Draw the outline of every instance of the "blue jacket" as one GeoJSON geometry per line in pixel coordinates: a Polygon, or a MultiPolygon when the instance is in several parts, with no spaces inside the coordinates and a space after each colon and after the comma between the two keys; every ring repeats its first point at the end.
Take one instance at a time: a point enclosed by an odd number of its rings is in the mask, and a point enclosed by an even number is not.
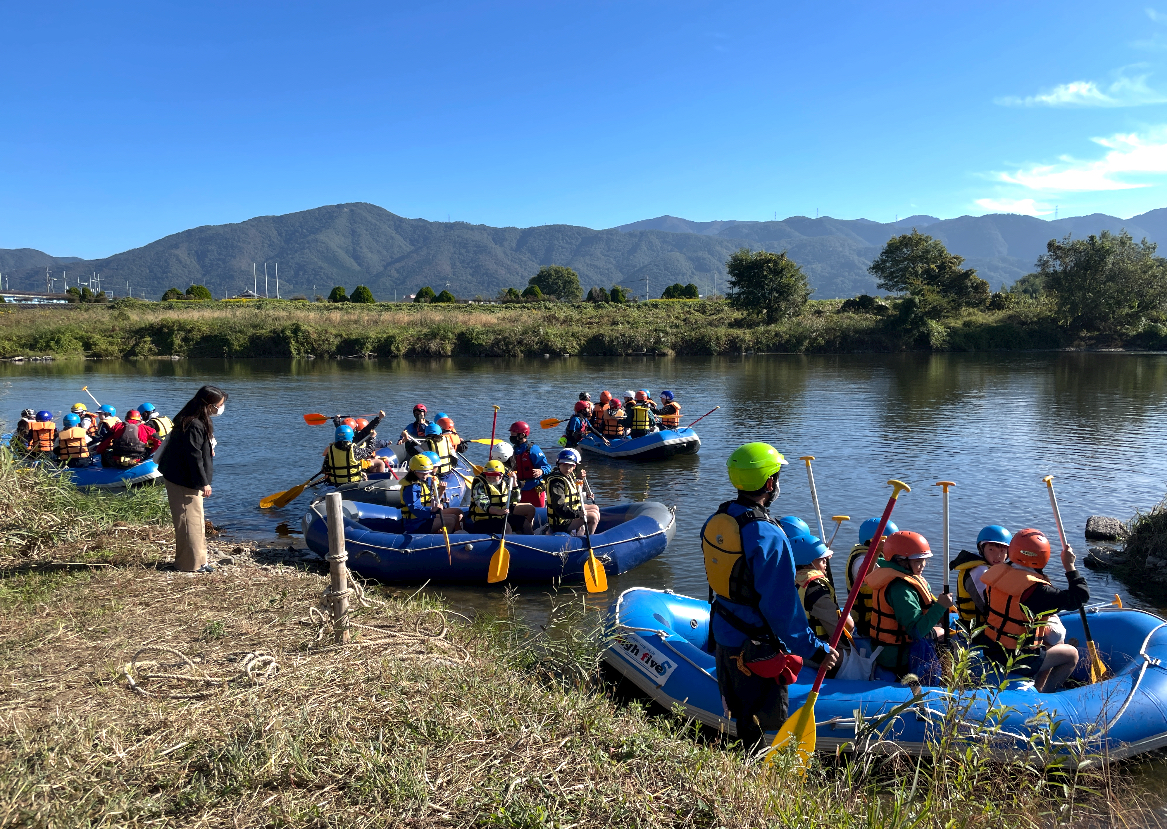
{"type": "MultiPolygon", "coordinates": [[[[810,627],[799,597],[795,577],[796,570],[789,540],[780,527],[765,521],[751,521],[742,530],[742,547],[757,591],[762,597],[757,608],[729,601],[719,596],[716,602],[747,624],[761,626],[765,621],[790,653],[815,661],[821,660],[830,644],[818,638],[810,627]]],[[[739,648],[748,637],[715,612],[712,621],[712,634],[716,643],[727,648],[739,648]]],[[[753,507],[734,500],[728,508],[729,515],[736,518],[753,507]]]]}
{"type": "Polygon", "coordinates": [[[528,452],[530,463],[533,469],[542,469],[542,476],[538,479],[521,480],[521,491],[531,490],[541,485],[542,481],[552,472],[552,467],[540,447],[532,443],[528,440],[514,450],[515,469],[518,470],[518,463],[521,455],[528,452]]]}
{"type": "Polygon", "coordinates": [[[401,499],[403,510],[408,510],[413,517],[404,519],[404,528],[406,532],[415,532],[423,528],[427,533],[432,525],[433,517],[437,510],[434,506],[427,506],[422,504],[422,484],[416,480],[401,487],[401,499]]]}
{"type": "Polygon", "coordinates": [[[419,439],[425,437],[425,427],[422,427],[415,421],[407,425],[403,430],[414,437],[419,439]]]}
{"type": "Polygon", "coordinates": [[[569,420],[564,434],[569,437],[576,433],[583,432],[587,427],[586,421],[579,415],[577,414],[572,416],[569,420]]]}

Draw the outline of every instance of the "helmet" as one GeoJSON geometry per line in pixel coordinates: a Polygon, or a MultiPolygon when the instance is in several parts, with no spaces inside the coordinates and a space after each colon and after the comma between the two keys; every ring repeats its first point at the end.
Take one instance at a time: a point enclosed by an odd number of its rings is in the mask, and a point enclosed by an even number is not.
{"type": "Polygon", "coordinates": [[[581,401],[576,402],[574,409],[575,413],[582,413],[587,411],[589,407],[588,401],[581,401]]]}
{"type": "Polygon", "coordinates": [[[513,457],[513,449],[509,444],[501,443],[495,446],[494,445],[492,452],[498,459],[504,463],[513,457]]]}
{"type": "Polygon", "coordinates": [[[557,456],[556,463],[569,463],[578,465],[582,459],[580,453],[576,450],[572,448],[568,448],[561,451],[557,456]]]}
{"type": "Polygon", "coordinates": [[[357,418],[355,421],[355,426],[358,430],[367,427],[369,423],[368,419],[362,418],[357,418]]]}
{"type": "Polygon", "coordinates": [[[71,412],[79,414],[84,414],[87,410],[86,404],[82,403],[74,403],[71,408],[71,412]]]}
{"type": "Polygon", "coordinates": [[[415,413],[419,411],[424,412],[428,411],[426,406],[422,403],[418,403],[414,406],[413,410],[415,413]]]}
{"type": "Polygon", "coordinates": [[[435,421],[441,420],[443,418],[448,418],[448,415],[444,412],[440,411],[435,414],[435,421]]]}
{"type": "Polygon", "coordinates": [[[80,417],[74,413],[70,413],[65,416],[63,421],[65,428],[73,428],[80,425],[80,417]]]}
{"type": "Polygon", "coordinates": [[[436,418],[436,423],[444,430],[454,431],[454,421],[447,415],[436,418]]]}
{"type": "Polygon", "coordinates": [[[607,390],[603,390],[600,395],[599,401],[601,405],[606,405],[612,398],[612,394],[607,390]]]}
{"type": "Polygon", "coordinates": [[[779,473],[782,465],[787,463],[783,455],[770,445],[759,442],[751,442],[743,445],[732,453],[726,463],[730,482],[738,490],[749,492],[760,490],[769,478],[779,473]]]}
{"type": "Polygon", "coordinates": [[[503,462],[497,459],[490,459],[484,466],[484,474],[493,475],[504,475],[506,472],[503,462]]]}
{"type": "Polygon", "coordinates": [[[40,422],[49,422],[54,420],[52,412],[45,410],[41,410],[36,413],[36,420],[40,422]]]}
{"type": "Polygon", "coordinates": [[[145,416],[151,414],[156,411],[156,407],[152,403],[146,402],[138,406],[138,411],[145,416]]]}
{"type": "Polygon", "coordinates": [[[647,390],[638,390],[635,394],[635,400],[639,402],[646,401],[648,397],[647,390]]]}
{"type": "Polygon", "coordinates": [[[440,463],[441,461],[440,457],[435,453],[431,451],[419,453],[425,456],[430,460],[432,464],[436,465],[440,463]]]}
{"type": "Polygon", "coordinates": [[[142,416],[138,410],[131,409],[127,412],[126,417],[127,422],[142,422],[142,416]]]}
{"type": "Polygon", "coordinates": [[[519,434],[525,437],[530,436],[530,427],[525,421],[515,421],[509,428],[510,435],[519,434]]]}
{"type": "Polygon", "coordinates": [[[1042,569],[1048,564],[1051,554],[1050,544],[1048,539],[1040,530],[1029,528],[1018,531],[1009,542],[1009,558],[1012,563],[1033,569],[1042,569]]]}
{"type": "Polygon", "coordinates": [[[349,442],[353,441],[355,434],[353,428],[347,425],[342,425],[336,428],[334,439],[337,442],[349,442]]]}
{"type": "Polygon", "coordinates": [[[806,566],[821,558],[829,558],[834,554],[821,540],[814,536],[809,534],[790,539],[796,566],[806,566]]]}
{"type": "Polygon", "coordinates": [[[608,406],[609,410],[616,410],[621,407],[621,403],[619,399],[613,396],[608,402],[608,406]]]}
{"type": "Polygon", "coordinates": [[[799,517],[791,515],[778,519],[778,523],[788,538],[792,540],[796,537],[805,535],[810,537],[811,533],[810,527],[799,517]]]}
{"type": "Polygon", "coordinates": [[[623,395],[625,400],[629,400],[634,399],[635,393],[631,390],[626,390],[623,395]]]}
{"type": "MultiPolygon", "coordinates": [[[[866,520],[860,525],[859,532],[859,544],[865,545],[870,543],[875,532],[878,528],[881,518],[874,517],[866,520]]],[[[897,525],[893,522],[889,520],[884,531],[885,536],[892,534],[898,531],[897,525]]]]}
{"type": "Polygon", "coordinates": [[[350,417],[342,419],[342,424],[352,427],[355,430],[358,426],[356,419],[350,417]]]}
{"type": "Polygon", "coordinates": [[[1005,528],[999,525],[988,525],[981,530],[977,537],[976,544],[978,551],[982,550],[982,545],[987,542],[1000,543],[998,544],[1009,545],[1013,535],[1005,528]]]}
{"type": "Polygon", "coordinates": [[[669,402],[673,400],[675,396],[671,390],[663,390],[660,395],[661,399],[667,402],[669,402]]]}
{"type": "Polygon", "coordinates": [[[590,393],[585,391],[580,393],[579,398],[579,402],[591,402],[591,397],[590,393]]]}
{"type": "Polygon", "coordinates": [[[918,533],[910,531],[897,531],[887,536],[884,542],[883,555],[885,559],[903,558],[911,560],[926,559],[932,556],[927,538],[918,533]]]}
{"type": "Polygon", "coordinates": [[[408,467],[411,472],[419,472],[432,470],[434,464],[429,455],[433,453],[422,453],[409,458],[408,467]]]}
{"type": "Polygon", "coordinates": [[[102,413],[109,416],[116,416],[116,410],[113,405],[109,404],[105,404],[100,407],[101,414],[102,413]]]}
{"type": "Polygon", "coordinates": [[[425,436],[440,436],[442,433],[442,428],[437,424],[432,422],[427,425],[425,432],[425,436]]]}
{"type": "Polygon", "coordinates": [[[32,420],[35,418],[35,414],[34,410],[30,409],[26,409],[21,411],[21,418],[27,420],[32,420]]]}

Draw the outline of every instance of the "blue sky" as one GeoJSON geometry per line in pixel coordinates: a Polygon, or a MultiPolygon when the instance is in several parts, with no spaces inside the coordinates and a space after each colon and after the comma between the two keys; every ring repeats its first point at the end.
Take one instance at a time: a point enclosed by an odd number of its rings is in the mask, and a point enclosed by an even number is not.
{"type": "Polygon", "coordinates": [[[1167,204],[1167,5],[1059,2],[871,4],[744,2],[692,3],[266,3],[38,4],[0,0],[0,247],[35,247],[57,255],[105,256],[186,228],[351,201],[369,201],[405,216],[515,226],[560,223],[605,227],[666,214],[701,220],[827,215],[888,221],[918,212],[944,217],[1002,211],[1064,216],[1100,212],[1126,217],[1167,204]]]}

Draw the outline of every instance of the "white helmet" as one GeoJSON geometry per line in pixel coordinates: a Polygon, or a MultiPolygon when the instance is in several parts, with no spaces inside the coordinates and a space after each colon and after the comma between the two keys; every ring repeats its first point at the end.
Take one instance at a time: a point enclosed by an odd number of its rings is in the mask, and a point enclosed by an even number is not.
{"type": "Polygon", "coordinates": [[[504,462],[504,463],[512,459],[513,455],[513,450],[512,446],[506,443],[499,443],[493,447],[492,456],[504,462]]]}

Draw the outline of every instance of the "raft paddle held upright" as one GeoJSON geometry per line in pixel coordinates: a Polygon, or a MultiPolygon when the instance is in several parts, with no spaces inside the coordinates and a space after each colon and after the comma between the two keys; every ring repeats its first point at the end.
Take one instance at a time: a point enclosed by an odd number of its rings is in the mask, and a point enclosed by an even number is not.
{"type": "Polygon", "coordinates": [[[808,455],[799,457],[805,463],[812,500],[820,529],[820,540],[825,539],[825,528],[823,522],[812,469],[812,462],[816,456],[808,455]]]}
{"type": "Polygon", "coordinates": [[[690,428],[700,421],[714,412],[721,408],[720,405],[715,407],[705,414],[695,420],[683,428],[690,428]]]}
{"type": "Polygon", "coordinates": [[[100,409],[100,404],[97,400],[92,393],[88,389],[88,385],[82,387],[82,391],[84,391],[93,401],[100,409]]]}
{"type": "MultiPolygon", "coordinates": [[[[933,485],[942,487],[943,515],[942,525],[943,535],[943,558],[944,576],[943,593],[950,593],[950,531],[949,488],[955,486],[955,482],[947,481],[940,481],[933,485]]],[[[944,629],[947,642],[950,630],[949,624],[950,614],[946,610],[944,617],[944,629]]]]}
{"type": "Polygon", "coordinates": [[[488,452],[488,461],[493,459],[493,450],[495,438],[497,419],[497,415],[501,407],[494,405],[493,408],[494,412],[493,413],[491,439],[490,446],[488,452]]]}

